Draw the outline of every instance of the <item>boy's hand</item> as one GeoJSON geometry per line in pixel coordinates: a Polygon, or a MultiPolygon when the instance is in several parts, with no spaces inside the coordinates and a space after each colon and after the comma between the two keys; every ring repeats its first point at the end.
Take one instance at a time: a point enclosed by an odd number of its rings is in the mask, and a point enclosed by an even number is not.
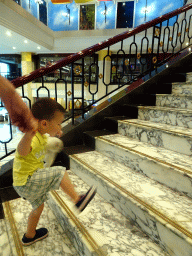
{"type": "Polygon", "coordinates": [[[56,137],[60,138],[62,136],[63,132],[61,131],[59,131],[56,135],[56,137]]]}

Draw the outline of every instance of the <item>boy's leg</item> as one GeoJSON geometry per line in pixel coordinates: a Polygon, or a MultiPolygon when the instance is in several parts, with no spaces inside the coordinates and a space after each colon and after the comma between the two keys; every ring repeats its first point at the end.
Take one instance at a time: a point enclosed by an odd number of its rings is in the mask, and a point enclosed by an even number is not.
{"type": "Polygon", "coordinates": [[[80,197],[76,191],[75,192],[74,185],[72,184],[67,172],[65,172],[65,173],[62,180],[61,179],[61,183],[60,185],[62,189],[67,195],[71,197],[71,199],[75,202],[73,203],[77,203],[80,198],[80,197]]]}
{"type": "Polygon", "coordinates": [[[44,203],[36,209],[31,212],[28,218],[28,222],[27,233],[24,235],[28,238],[33,238],[35,236],[36,232],[36,228],[39,221],[39,219],[43,210],[44,206],[44,203]]]}
{"type": "Polygon", "coordinates": [[[80,213],[81,212],[82,212],[93,198],[95,196],[97,188],[93,186],[88,190],[86,194],[79,196],[74,189],[74,187],[70,180],[69,176],[68,175],[66,171],[62,179],[60,185],[63,191],[68,195],[69,195],[74,202],[76,206],[80,213]]]}

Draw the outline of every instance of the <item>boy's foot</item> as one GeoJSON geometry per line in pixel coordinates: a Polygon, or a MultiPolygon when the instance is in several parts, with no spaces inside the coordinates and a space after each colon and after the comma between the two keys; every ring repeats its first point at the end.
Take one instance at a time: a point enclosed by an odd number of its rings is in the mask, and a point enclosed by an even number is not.
{"type": "Polygon", "coordinates": [[[25,246],[31,245],[32,244],[47,237],[48,235],[48,230],[45,228],[41,228],[36,230],[36,236],[35,234],[34,238],[27,238],[25,235],[25,233],[22,239],[22,244],[25,246]]]}
{"type": "Polygon", "coordinates": [[[75,204],[77,208],[80,212],[82,212],[93,198],[95,195],[97,190],[96,187],[92,186],[85,195],[81,195],[79,201],[75,204]]]}

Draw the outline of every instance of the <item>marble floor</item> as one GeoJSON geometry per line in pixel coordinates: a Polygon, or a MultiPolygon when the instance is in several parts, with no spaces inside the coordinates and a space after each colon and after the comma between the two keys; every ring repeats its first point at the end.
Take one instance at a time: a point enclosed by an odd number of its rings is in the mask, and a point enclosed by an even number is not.
{"type": "MultiPolygon", "coordinates": [[[[30,246],[22,247],[25,256],[39,255],[44,256],[60,256],[58,255],[67,256],[78,256],[77,252],[69,240],[66,234],[64,233],[55,216],[49,207],[47,203],[46,203],[37,228],[45,227],[48,229],[49,233],[48,237],[41,241],[35,243],[30,246]]],[[[10,201],[10,204],[16,224],[18,230],[19,238],[21,239],[26,231],[27,221],[29,213],[32,209],[30,204],[26,201],[20,198],[10,201]]],[[[7,219],[1,221],[1,225],[5,228],[0,230],[0,238],[6,238],[1,242],[0,251],[0,255],[11,256],[17,256],[15,246],[10,229],[9,223],[7,219]],[[8,231],[8,236],[6,235],[8,231]]]]}

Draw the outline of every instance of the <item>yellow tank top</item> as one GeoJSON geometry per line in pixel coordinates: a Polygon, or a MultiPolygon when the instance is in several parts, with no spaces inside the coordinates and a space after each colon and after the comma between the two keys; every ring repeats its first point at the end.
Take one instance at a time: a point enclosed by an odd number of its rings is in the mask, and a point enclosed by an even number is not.
{"type": "Polygon", "coordinates": [[[21,156],[18,152],[16,149],[16,151],[14,160],[13,165],[13,185],[16,186],[21,186],[25,185],[29,176],[32,176],[35,171],[40,168],[44,168],[44,162],[43,162],[45,155],[46,151],[45,150],[45,146],[47,142],[47,138],[46,135],[41,135],[38,131],[34,137],[33,137],[31,145],[32,148],[29,154],[25,156],[21,156]]]}

